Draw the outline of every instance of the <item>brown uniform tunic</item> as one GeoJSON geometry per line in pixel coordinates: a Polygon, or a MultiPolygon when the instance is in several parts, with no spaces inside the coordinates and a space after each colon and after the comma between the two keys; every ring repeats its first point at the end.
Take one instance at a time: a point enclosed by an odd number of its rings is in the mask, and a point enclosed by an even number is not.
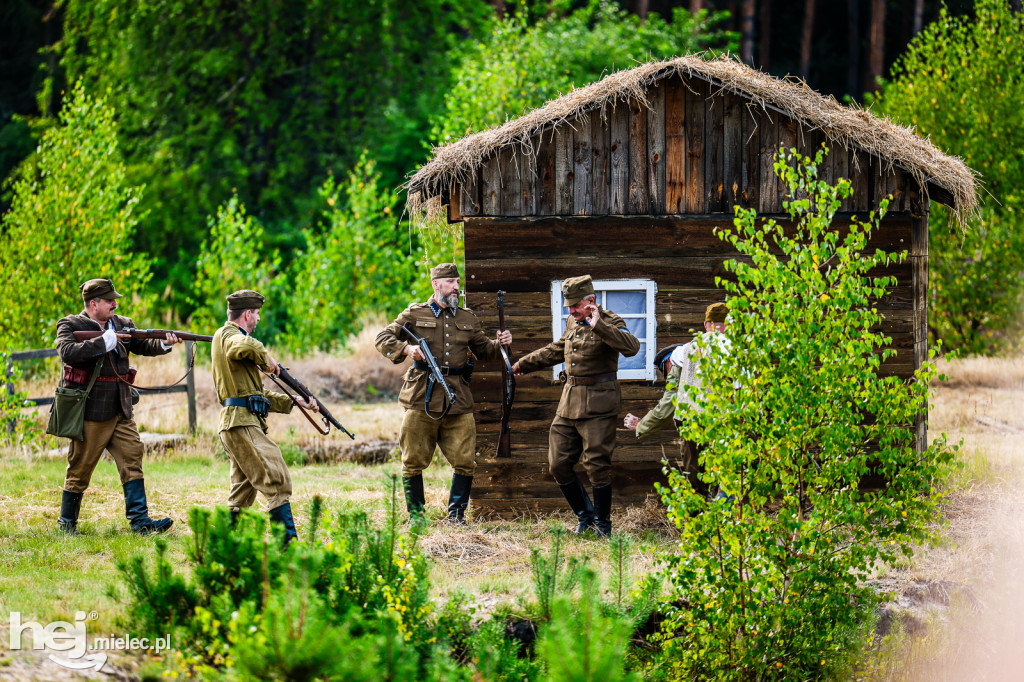
{"type": "MultiPolygon", "coordinates": [[[[266,436],[267,424],[265,419],[250,413],[245,406],[222,406],[219,436],[231,463],[228,505],[232,510],[252,506],[259,492],[266,497],[269,510],[289,502],[292,490],[291,478],[278,445],[266,436]]],[[[242,398],[253,395],[262,395],[270,401],[269,411],[289,413],[293,405],[292,399],[283,394],[264,390],[259,369],[268,369],[269,355],[262,343],[246,333],[235,322],[228,322],[214,334],[211,353],[211,367],[218,398],[221,403],[228,398],[242,398]]]]}
{"type": "Polygon", "coordinates": [[[614,313],[599,308],[600,318],[594,328],[569,316],[565,331],[560,339],[521,358],[518,363],[520,370],[526,373],[565,362],[567,377],[555,417],[549,430],[549,470],[560,485],[570,483],[575,476],[574,467],[581,458],[593,485],[602,486],[610,482],[610,467],[615,445],[615,435],[621,399],[619,383],[613,376],[618,371],[618,358],[620,354],[631,357],[639,351],[640,343],[629,331],[623,319],[614,313]],[[574,378],[601,380],[596,383],[574,384],[574,378]]]}
{"type": "MultiPolygon", "coordinates": [[[[83,442],[70,440],[64,490],[75,493],[85,492],[104,449],[109,452],[116,465],[122,485],[144,477],[141,465],[144,449],[133,415],[130,387],[121,381],[96,381],[86,402],[83,442]]],[[[106,328],[83,313],[67,316],[57,322],[56,350],[64,363],[91,375],[101,356],[105,359],[99,377],[116,378],[115,373],[125,376],[130,372],[129,354],[156,356],[168,353],[159,340],[143,339],[119,340],[113,351],[105,352],[105,340],[101,337],[79,342],[74,339],[74,331],[99,331],[106,328]]],[[[115,330],[136,327],[132,319],[112,314],[110,320],[115,330]]],[[[83,388],[88,384],[71,384],[63,382],[66,387],[83,388]]]]}
{"type": "MultiPolygon", "coordinates": [[[[416,476],[429,466],[435,449],[439,446],[443,455],[459,475],[472,476],[476,468],[475,457],[476,434],[470,383],[463,375],[447,379],[457,398],[444,419],[432,420],[424,411],[429,372],[412,366],[406,373],[399,401],[406,411],[400,434],[400,448],[402,452],[403,477],[416,476]]],[[[500,354],[498,341],[486,337],[477,318],[470,310],[442,308],[432,301],[411,305],[377,335],[375,345],[379,352],[397,365],[407,358],[403,351],[412,341],[400,328],[407,325],[424,338],[440,367],[454,370],[462,368],[475,357],[489,360],[498,358],[500,354]]],[[[428,408],[435,417],[443,412],[444,390],[435,385],[428,408]]]]}

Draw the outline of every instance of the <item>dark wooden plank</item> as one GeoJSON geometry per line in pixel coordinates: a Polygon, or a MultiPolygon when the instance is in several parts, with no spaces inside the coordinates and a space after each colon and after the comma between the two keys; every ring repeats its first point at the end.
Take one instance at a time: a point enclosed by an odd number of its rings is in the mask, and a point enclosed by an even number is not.
{"type": "Polygon", "coordinates": [[[679,80],[673,78],[666,83],[665,141],[666,145],[666,205],[665,212],[669,214],[678,214],[687,213],[686,208],[686,110],[687,92],[684,84],[679,80]]]}
{"type": "Polygon", "coordinates": [[[575,123],[575,132],[573,140],[573,198],[574,214],[579,215],[593,215],[592,192],[593,157],[592,148],[592,136],[591,125],[600,125],[599,121],[593,121],[596,115],[585,115],[575,123]]]}
{"type": "Polygon", "coordinates": [[[743,208],[752,209],[758,209],[760,205],[759,201],[760,179],[760,134],[759,125],[760,121],[759,108],[755,105],[744,102],[741,109],[741,129],[743,149],[741,158],[742,168],[742,178],[739,196],[739,203],[743,208]]]}
{"type": "Polygon", "coordinates": [[[627,213],[629,173],[629,107],[625,102],[619,101],[613,107],[609,115],[611,133],[609,151],[610,156],[611,180],[608,213],[615,215],[623,215],[627,213]]]}
{"type": "Polygon", "coordinates": [[[869,211],[870,181],[870,157],[864,152],[859,150],[851,151],[851,162],[849,166],[853,188],[853,193],[851,197],[849,210],[863,214],[869,211]]]}
{"type": "Polygon", "coordinates": [[[489,216],[501,215],[501,186],[499,161],[497,156],[492,156],[484,161],[481,172],[481,192],[482,214],[489,216]]]}
{"type": "Polygon", "coordinates": [[[666,200],[666,161],[665,154],[666,144],[665,140],[666,130],[665,98],[666,88],[663,80],[647,91],[650,107],[647,113],[647,161],[648,179],[647,184],[649,196],[648,210],[652,214],[660,214],[665,212],[666,200]]]}
{"type": "Polygon", "coordinates": [[[537,150],[537,179],[536,183],[537,199],[537,214],[546,216],[556,214],[555,150],[555,137],[552,130],[547,133],[541,135],[539,146],[537,150]]]}
{"type": "Polygon", "coordinates": [[[475,216],[480,215],[481,211],[480,190],[480,168],[466,174],[459,186],[460,194],[460,212],[462,216],[475,216]]]}
{"type": "Polygon", "coordinates": [[[504,216],[520,216],[522,209],[522,185],[518,144],[502,149],[499,153],[499,169],[501,186],[500,197],[500,214],[504,216]]]}
{"type": "Polygon", "coordinates": [[[573,201],[574,174],[573,161],[573,147],[574,133],[572,128],[567,124],[562,124],[555,133],[555,213],[559,215],[573,215],[573,201]]]}
{"type": "MultiPolygon", "coordinates": [[[[834,171],[834,177],[837,184],[842,179],[849,181],[850,177],[849,162],[850,151],[844,146],[837,142],[833,153],[834,171]]],[[[839,211],[846,212],[850,210],[851,202],[849,197],[841,202],[839,211]]]]}
{"type": "Polygon", "coordinates": [[[532,216],[536,214],[537,162],[536,151],[540,141],[534,137],[529,147],[521,147],[518,151],[518,170],[520,181],[520,216],[532,216]]]}
{"type": "Polygon", "coordinates": [[[626,212],[632,214],[649,214],[650,198],[650,192],[648,188],[648,170],[646,166],[648,161],[647,138],[647,108],[637,100],[630,100],[629,104],[628,199],[626,212]]]}
{"type": "Polygon", "coordinates": [[[611,178],[610,139],[611,135],[610,126],[606,115],[599,115],[596,111],[592,115],[593,123],[591,127],[591,144],[593,156],[591,202],[593,215],[604,215],[608,213],[609,209],[611,178]]]}
{"type": "MultiPolygon", "coordinates": [[[[796,121],[788,117],[778,114],[778,148],[780,151],[784,150],[788,153],[797,148],[798,136],[798,125],[796,121]]],[[[788,189],[783,182],[777,181],[777,187],[779,211],[783,210],[783,200],[787,200],[793,198],[788,195],[788,189]]]]}
{"type": "Polygon", "coordinates": [[[450,191],[448,205],[447,219],[449,223],[461,222],[464,218],[460,208],[461,198],[461,188],[457,182],[450,191]]]}
{"type": "Polygon", "coordinates": [[[760,161],[759,213],[778,213],[781,209],[778,199],[779,182],[774,172],[774,159],[778,145],[778,112],[763,112],[760,117],[759,127],[760,161]]]}
{"type": "Polygon", "coordinates": [[[731,93],[724,93],[723,142],[723,179],[724,191],[722,208],[727,214],[732,214],[734,205],[740,203],[740,195],[742,184],[742,158],[744,153],[741,121],[743,102],[739,96],[731,93]]]}
{"type": "Polygon", "coordinates": [[[830,185],[835,185],[835,161],[836,145],[835,141],[823,135],[823,142],[828,151],[819,169],[819,178],[823,181],[830,185]]]}
{"type": "Polygon", "coordinates": [[[706,100],[705,115],[704,187],[705,191],[705,210],[709,213],[720,213],[724,211],[725,203],[724,151],[725,97],[723,93],[711,94],[706,100]]]}
{"type": "Polygon", "coordinates": [[[708,89],[707,84],[699,79],[692,79],[686,83],[688,90],[686,97],[684,126],[686,137],[685,175],[686,179],[685,202],[686,213],[707,213],[704,182],[705,124],[708,89]]]}

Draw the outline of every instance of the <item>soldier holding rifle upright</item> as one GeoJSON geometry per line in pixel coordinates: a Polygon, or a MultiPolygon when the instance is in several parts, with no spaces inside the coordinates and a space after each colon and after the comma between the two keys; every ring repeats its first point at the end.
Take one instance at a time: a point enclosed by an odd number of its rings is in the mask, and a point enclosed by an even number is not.
{"type": "Polygon", "coordinates": [[[612,485],[610,471],[616,436],[617,417],[620,406],[620,389],[617,377],[619,355],[635,356],[641,344],[629,331],[624,320],[614,313],[598,306],[591,276],[585,275],[566,279],[562,284],[563,301],[570,314],[562,338],[521,358],[513,367],[516,376],[565,362],[565,374],[562,395],[549,431],[549,469],[578,520],[577,535],[592,526],[601,537],[610,536],[612,485]],[[594,502],[592,503],[574,468],[581,458],[593,486],[594,502]]]}
{"type": "Polygon", "coordinates": [[[429,465],[437,446],[454,470],[448,505],[448,519],[463,525],[465,511],[468,506],[475,467],[476,436],[470,380],[474,357],[489,360],[500,358],[499,345],[511,345],[512,337],[509,331],[499,332],[496,340],[488,340],[475,314],[459,306],[459,271],[454,263],[442,263],[431,269],[432,297],[428,302],[412,304],[376,336],[375,344],[379,352],[397,365],[410,356],[414,365],[407,371],[399,400],[405,411],[400,433],[404,487],[410,516],[422,515],[425,502],[422,473],[429,465]],[[442,386],[436,385],[424,352],[403,327],[412,330],[425,341],[442,374],[456,397],[454,404],[449,404],[442,386]]]}
{"type": "MultiPolygon", "coordinates": [[[[227,322],[215,333],[212,344],[212,375],[222,407],[218,434],[231,463],[230,476],[231,487],[227,503],[234,519],[241,509],[252,506],[259,492],[266,497],[271,521],[285,527],[285,546],[297,537],[289,499],[292,492],[291,478],[279,446],[266,435],[268,429],[266,418],[269,412],[289,413],[295,403],[289,395],[264,390],[260,371],[278,375],[278,365],[261,342],[251,336],[259,320],[265,297],[254,290],[238,290],[227,297],[227,322]]],[[[297,405],[318,412],[316,400],[297,398],[297,405]]]]}
{"type": "Polygon", "coordinates": [[[141,534],[167,531],[174,522],[169,518],[155,520],[149,517],[142,465],[144,450],[133,416],[133,398],[130,384],[134,381],[134,372],[129,365],[129,354],[156,356],[169,353],[173,344],[181,341],[173,332],[167,332],[162,340],[132,338],[121,330],[135,328],[132,319],[114,314],[121,296],[109,279],[92,279],[79,286],[85,308],[81,313],[64,317],[57,323],[56,350],[64,364],[63,387],[84,388],[96,377],[85,403],[83,441],[71,438],[58,527],[67,534],[78,534],[77,525],[82,500],[94,470],[104,450],[109,452],[116,465],[123,488],[127,518],[132,531],[141,534]],[[75,332],[96,331],[94,338],[78,341],[74,338],[75,332]]]}

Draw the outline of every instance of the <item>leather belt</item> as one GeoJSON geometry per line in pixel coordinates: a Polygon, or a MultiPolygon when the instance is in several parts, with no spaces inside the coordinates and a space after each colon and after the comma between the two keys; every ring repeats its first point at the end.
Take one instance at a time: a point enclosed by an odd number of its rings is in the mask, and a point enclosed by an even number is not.
{"type": "Polygon", "coordinates": [[[565,382],[570,385],[583,386],[588,386],[617,380],[617,372],[611,372],[597,375],[585,376],[578,376],[566,375],[565,382]]]}
{"type": "Polygon", "coordinates": [[[244,407],[248,407],[248,402],[246,398],[228,398],[223,400],[222,405],[226,407],[231,406],[244,407]]]}
{"type": "MultiPolygon", "coordinates": [[[[91,371],[84,370],[65,365],[63,369],[63,377],[66,382],[84,385],[88,382],[91,376],[91,371]]],[[[136,377],[136,369],[132,367],[129,372],[124,375],[126,384],[133,385],[136,377]]],[[[95,381],[102,382],[119,382],[118,376],[97,376],[95,381]]]]}
{"type": "MultiPolygon", "coordinates": [[[[471,376],[474,369],[472,363],[458,367],[439,366],[442,375],[447,376],[471,376]]],[[[412,363],[414,367],[422,371],[431,372],[430,367],[425,363],[417,360],[412,363]]]]}

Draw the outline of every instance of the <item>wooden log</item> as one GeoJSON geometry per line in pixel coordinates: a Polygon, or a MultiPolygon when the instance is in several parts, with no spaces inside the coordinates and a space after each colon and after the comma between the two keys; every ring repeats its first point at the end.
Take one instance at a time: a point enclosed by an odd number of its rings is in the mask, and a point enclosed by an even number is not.
{"type": "Polygon", "coordinates": [[[460,208],[461,198],[461,188],[457,182],[449,191],[448,212],[447,219],[449,223],[461,222],[464,218],[460,208]]]}
{"type": "Polygon", "coordinates": [[[742,126],[743,100],[737,95],[726,92],[724,96],[723,141],[723,180],[724,190],[722,210],[730,215],[734,213],[734,206],[741,203],[741,193],[743,184],[742,167],[742,159],[744,152],[744,139],[742,135],[742,126]]]}
{"type": "Polygon", "coordinates": [[[686,83],[688,90],[686,97],[684,126],[686,139],[685,175],[686,179],[685,198],[685,208],[688,213],[707,213],[704,183],[705,126],[708,86],[703,80],[693,78],[686,83]]]}
{"type": "Polygon", "coordinates": [[[518,160],[518,170],[519,174],[521,199],[520,206],[520,216],[534,216],[537,211],[536,196],[537,184],[537,158],[536,153],[540,144],[539,137],[535,137],[530,142],[530,147],[519,147],[518,160]]]}
{"type": "Polygon", "coordinates": [[[585,115],[576,122],[576,129],[573,141],[573,170],[574,174],[573,191],[573,198],[574,214],[579,215],[593,215],[592,195],[593,185],[593,178],[592,125],[601,123],[593,121],[594,115],[585,115]]]}
{"type": "Polygon", "coordinates": [[[725,113],[724,108],[725,98],[723,93],[707,97],[705,115],[705,142],[704,165],[705,211],[709,213],[721,213],[725,209],[724,137],[725,113]]]}
{"type": "Polygon", "coordinates": [[[670,79],[666,84],[665,140],[666,146],[666,213],[673,214],[687,213],[686,206],[686,166],[687,150],[686,127],[686,112],[687,92],[684,84],[676,79],[670,79]]]}
{"type": "Polygon", "coordinates": [[[648,90],[650,108],[647,112],[647,162],[648,178],[647,185],[649,196],[648,209],[651,214],[663,214],[666,210],[666,144],[665,140],[666,132],[665,96],[666,88],[664,81],[660,81],[648,90]]]}
{"type": "Polygon", "coordinates": [[[609,211],[609,206],[611,187],[611,166],[610,145],[611,133],[607,118],[607,108],[601,116],[596,112],[592,113],[593,123],[591,127],[591,144],[593,157],[591,201],[593,208],[593,215],[606,215],[609,211]]]}
{"type": "Polygon", "coordinates": [[[614,215],[622,215],[627,213],[629,177],[629,107],[627,103],[621,101],[614,104],[610,116],[611,137],[610,142],[611,180],[609,205],[608,212],[614,215]]]}
{"type": "Polygon", "coordinates": [[[513,146],[504,148],[499,151],[499,168],[501,185],[499,210],[501,215],[508,216],[521,216],[522,204],[522,182],[519,159],[519,151],[517,147],[513,146]]]}
{"type": "Polygon", "coordinates": [[[555,137],[553,129],[540,136],[539,145],[537,151],[537,179],[536,183],[537,197],[536,202],[538,215],[547,216],[556,214],[555,149],[555,137]]]}
{"type": "Polygon", "coordinates": [[[481,171],[481,192],[482,214],[486,216],[501,216],[501,185],[499,160],[496,155],[484,160],[481,171]]]}
{"type": "Polygon", "coordinates": [[[574,133],[572,128],[567,124],[563,124],[555,132],[555,202],[555,213],[559,215],[572,215],[574,211],[573,200],[574,174],[573,159],[574,133]]]}
{"type": "Polygon", "coordinates": [[[648,214],[650,210],[650,192],[648,188],[648,170],[645,165],[648,161],[647,140],[647,108],[635,100],[630,100],[629,107],[628,196],[626,212],[630,214],[648,214]]]}
{"type": "Polygon", "coordinates": [[[460,200],[460,212],[462,216],[478,216],[481,212],[480,187],[480,170],[478,169],[466,174],[459,186],[460,200]]]}

